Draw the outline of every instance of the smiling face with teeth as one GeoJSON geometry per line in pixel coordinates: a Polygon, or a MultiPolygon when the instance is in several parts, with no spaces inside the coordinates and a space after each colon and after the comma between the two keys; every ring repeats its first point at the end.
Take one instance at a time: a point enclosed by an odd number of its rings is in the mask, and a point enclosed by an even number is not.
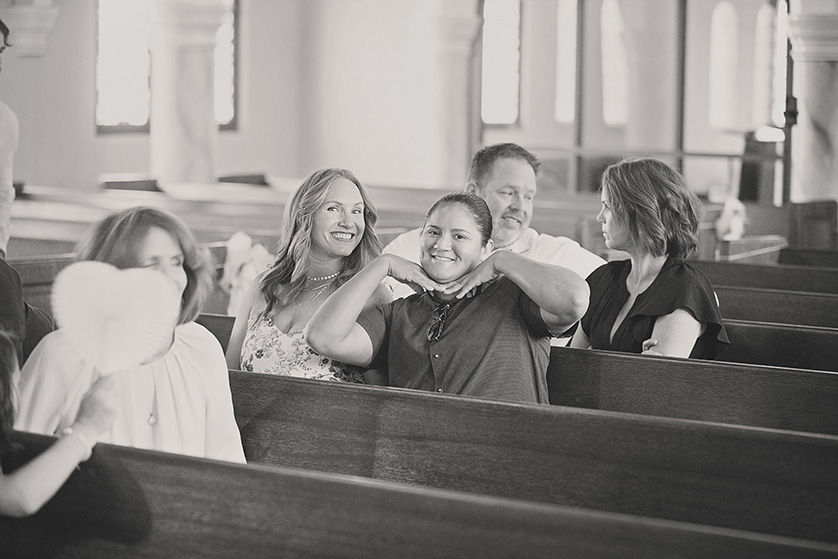
{"type": "Polygon", "coordinates": [[[361,194],[357,186],[350,181],[342,177],[338,177],[331,184],[327,195],[324,201],[313,216],[313,222],[311,247],[313,254],[325,257],[332,256],[346,257],[350,255],[360,243],[365,231],[364,209],[365,205],[361,194]]]}
{"type": "Polygon", "coordinates": [[[439,283],[445,283],[458,279],[472,270],[491,252],[492,241],[484,242],[480,229],[474,216],[462,204],[452,203],[438,206],[427,218],[421,234],[420,243],[421,254],[420,262],[427,275],[439,283]]]}

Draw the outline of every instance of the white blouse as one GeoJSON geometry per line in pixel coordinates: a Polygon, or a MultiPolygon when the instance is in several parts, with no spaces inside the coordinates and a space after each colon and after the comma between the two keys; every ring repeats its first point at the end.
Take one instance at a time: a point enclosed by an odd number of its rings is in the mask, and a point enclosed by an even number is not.
{"type": "MultiPolygon", "coordinates": [[[[111,428],[100,435],[100,442],[243,463],[245,459],[239,431],[234,417],[228,372],[222,349],[216,338],[202,326],[192,322],[176,327],[174,344],[164,356],[150,363],[114,373],[119,391],[116,416],[111,428]]],[[[75,421],[81,400],[95,379],[93,367],[85,363],[73,349],[64,333],[59,329],[45,336],[35,349],[21,371],[15,429],[51,435],[59,433],[75,421]]]]}

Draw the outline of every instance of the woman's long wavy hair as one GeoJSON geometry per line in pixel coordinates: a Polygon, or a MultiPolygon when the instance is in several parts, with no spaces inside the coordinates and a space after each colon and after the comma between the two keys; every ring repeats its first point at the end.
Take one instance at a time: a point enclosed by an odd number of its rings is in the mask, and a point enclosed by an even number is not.
{"type": "Polygon", "coordinates": [[[17,354],[12,336],[8,331],[0,330],[0,456],[11,450],[11,437],[13,429],[15,416],[14,408],[15,404],[13,390],[13,375],[18,369],[17,354]]]}
{"type": "Polygon", "coordinates": [[[656,256],[668,255],[683,260],[697,248],[698,238],[698,229],[703,209],[701,202],[693,192],[689,190],[682,175],[661,161],[649,158],[623,160],[608,167],[602,175],[601,187],[607,194],[611,204],[613,215],[625,225],[634,245],[644,249],[656,256]]]}
{"type": "Polygon", "coordinates": [[[304,288],[311,264],[311,243],[314,215],[326,200],[331,185],[338,178],[349,180],[359,189],[364,205],[365,228],[361,241],[349,256],[345,257],[339,276],[335,280],[336,287],[343,284],[381,253],[381,243],[374,230],[378,215],[368,190],[351,171],[338,168],[324,168],[310,174],[297,189],[286,205],[280,231],[275,262],[261,284],[261,291],[268,305],[262,315],[268,315],[276,304],[284,306],[298,297],[304,288]]]}
{"type": "Polygon", "coordinates": [[[78,259],[84,261],[98,261],[108,263],[120,269],[140,267],[137,251],[144,241],[149,229],[156,227],[168,232],[177,242],[184,256],[184,268],[187,278],[187,284],[182,297],[179,324],[191,321],[199,314],[206,299],[214,287],[214,281],[212,260],[207,249],[198,245],[190,230],[173,214],[155,208],[138,206],[111,215],[101,220],[78,246],[78,259]]]}

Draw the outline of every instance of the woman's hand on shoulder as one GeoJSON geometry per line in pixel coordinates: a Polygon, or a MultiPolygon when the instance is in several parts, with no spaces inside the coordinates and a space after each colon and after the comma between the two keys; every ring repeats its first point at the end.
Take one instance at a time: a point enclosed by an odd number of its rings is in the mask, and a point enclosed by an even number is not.
{"type": "Polygon", "coordinates": [[[497,257],[497,253],[493,253],[471,271],[463,276],[445,285],[444,293],[449,294],[456,294],[456,298],[471,297],[475,289],[481,285],[489,282],[496,278],[501,273],[496,267],[497,257]]]}
{"type": "Polygon", "coordinates": [[[385,254],[378,258],[385,259],[388,267],[387,275],[411,287],[415,292],[420,293],[424,291],[444,291],[444,286],[430,278],[419,264],[393,254],[385,254]]]}

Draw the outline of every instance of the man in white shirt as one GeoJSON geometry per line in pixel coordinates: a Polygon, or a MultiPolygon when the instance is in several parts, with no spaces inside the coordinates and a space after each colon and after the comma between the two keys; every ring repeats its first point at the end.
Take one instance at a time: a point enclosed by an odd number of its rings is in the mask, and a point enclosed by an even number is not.
{"type": "MultiPolygon", "coordinates": [[[[465,188],[465,192],[472,192],[482,197],[486,202],[493,215],[493,238],[495,250],[509,250],[537,261],[569,268],[584,278],[606,261],[585,249],[572,239],[541,234],[529,227],[532,218],[533,200],[536,193],[536,177],[541,164],[533,154],[513,142],[484,147],[474,155],[465,188]]],[[[421,227],[400,235],[384,248],[384,252],[398,255],[414,262],[419,262],[419,240],[421,227]]],[[[389,278],[389,284],[397,298],[411,295],[413,291],[411,287],[389,278]]]]}

